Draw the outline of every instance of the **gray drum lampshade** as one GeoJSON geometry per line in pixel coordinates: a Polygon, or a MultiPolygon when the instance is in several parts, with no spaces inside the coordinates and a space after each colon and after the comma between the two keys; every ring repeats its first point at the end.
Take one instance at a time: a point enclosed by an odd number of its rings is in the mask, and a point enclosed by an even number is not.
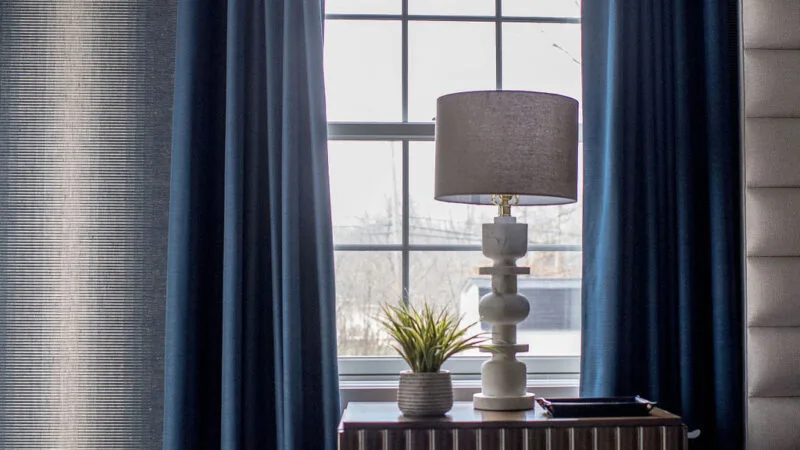
{"type": "Polygon", "coordinates": [[[519,196],[519,205],[546,205],[571,203],[577,200],[578,102],[571,98],[555,94],[519,91],[477,91],[445,95],[438,99],[435,132],[435,198],[440,201],[475,204],[492,204],[491,194],[514,194],[519,196]]]}

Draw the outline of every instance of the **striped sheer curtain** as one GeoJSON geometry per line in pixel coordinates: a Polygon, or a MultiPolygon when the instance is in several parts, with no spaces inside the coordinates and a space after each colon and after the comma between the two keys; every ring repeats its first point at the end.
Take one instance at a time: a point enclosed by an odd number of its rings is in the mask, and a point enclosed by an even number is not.
{"type": "Polygon", "coordinates": [[[0,449],[40,448],[97,449],[105,448],[153,449],[162,447],[164,312],[175,13],[175,0],[0,0],[0,449]]]}

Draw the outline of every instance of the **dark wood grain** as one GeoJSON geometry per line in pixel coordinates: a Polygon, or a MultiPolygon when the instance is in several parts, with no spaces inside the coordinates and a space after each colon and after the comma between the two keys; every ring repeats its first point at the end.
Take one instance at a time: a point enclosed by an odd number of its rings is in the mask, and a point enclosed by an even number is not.
{"type": "Polygon", "coordinates": [[[406,438],[406,431],[397,429],[386,429],[387,437],[388,448],[382,450],[400,449],[403,450],[407,449],[406,438]]]}
{"type": "Polygon", "coordinates": [[[524,449],[524,429],[520,428],[510,428],[508,429],[503,429],[504,433],[503,440],[506,449],[524,449]]]}
{"type": "Polygon", "coordinates": [[[623,449],[632,449],[630,450],[638,449],[638,436],[636,427],[624,426],[616,427],[617,431],[618,448],[623,449]]]}
{"type": "Polygon", "coordinates": [[[454,435],[456,431],[455,429],[445,429],[437,430],[433,429],[435,430],[431,430],[431,438],[434,444],[431,448],[431,450],[454,450],[454,435]]]}
{"type": "Polygon", "coordinates": [[[552,450],[570,450],[570,441],[571,429],[564,427],[560,427],[556,428],[548,428],[550,444],[549,449],[552,450]]]}
{"type": "Polygon", "coordinates": [[[359,448],[358,442],[359,436],[357,431],[353,431],[345,433],[340,431],[338,438],[339,444],[339,449],[346,450],[355,449],[359,448]]]}
{"type": "Polygon", "coordinates": [[[477,450],[477,442],[479,430],[472,428],[463,428],[458,430],[457,429],[456,438],[457,438],[456,445],[453,446],[459,450],[477,450]]]}
{"type": "Polygon", "coordinates": [[[598,446],[598,450],[616,450],[617,448],[616,444],[617,440],[617,427],[595,427],[596,433],[596,438],[598,446]]]}
{"type": "Polygon", "coordinates": [[[430,449],[430,431],[423,429],[412,429],[407,431],[407,438],[410,442],[410,449],[430,449]]]}
{"type": "Polygon", "coordinates": [[[488,429],[483,429],[479,431],[478,436],[481,450],[502,450],[502,429],[496,428],[492,428],[488,429]]]}
{"type": "Polygon", "coordinates": [[[674,448],[683,450],[687,450],[689,449],[687,432],[688,433],[687,427],[685,425],[680,427],[667,427],[666,437],[667,443],[667,449],[672,449],[674,448]]]}
{"type": "Polygon", "coordinates": [[[595,427],[576,427],[571,430],[573,430],[573,434],[572,438],[574,439],[573,449],[591,449],[594,442],[594,433],[596,429],[595,427]]]}
{"type": "Polygon", "coordinates": [[[528,429],[523,432],[527,435],[528,446],[529,450],[547,450],[547,428],[534,428],[532,429],[528,429]]]}
{"type": "Polygon", "coordinates": [[[640,443],[642,447],[647,449],[652,448],[661,448],[662,443],[666,432],[665,427],[661,426],[655,427],[639,427],[638,432],[640,435],[640,443]]]}
{"type": "Polygon", "coordinates": [[[380,450],[384,449],[384,437],[387,435],[386,430],[379,430],[372,429],[368,430],[363,430],[360,436],[360,440],[364,442],[364,449],[371,449],[380,450]]]}

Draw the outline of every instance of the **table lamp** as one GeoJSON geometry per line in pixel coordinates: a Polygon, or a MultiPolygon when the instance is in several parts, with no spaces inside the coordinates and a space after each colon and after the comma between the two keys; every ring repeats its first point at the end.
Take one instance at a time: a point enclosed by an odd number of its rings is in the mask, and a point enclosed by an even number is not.
{"type": "Polygon", "coordinates": [[[438,98],[435,133],[435,198],[440,201],[483,205],[497,205],[498,212],[492,223],[482,224],[482,253],[493,261],[493,266],[480,268],[480,274],[492,275],[491,292],[479,299],[479,312],[481,320],[491,325],[491,344],[480,349],[491,354],[491,359],[483,363],[481,370],[482,392],[474,395],[475,409],[503,411],[532,409],[535,396],[526,390],[526,366],[515,355],[528,350],[528,344],[517,344],[517,325],[527,317],[530,311],[529,301],[517,292],[517,274],[530,274],[529,267],[516,267],[516,261],[527,253],[527,225],[516,221],[510,212],[512,206],[569,204],[577,201],[578,101],[557,94],[517,91],[478,91],[449,94],[438,98]]]}

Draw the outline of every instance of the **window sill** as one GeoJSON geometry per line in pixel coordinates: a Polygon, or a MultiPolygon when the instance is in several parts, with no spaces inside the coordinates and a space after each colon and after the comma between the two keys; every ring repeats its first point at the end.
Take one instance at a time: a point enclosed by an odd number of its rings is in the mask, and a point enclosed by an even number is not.
{"type": "MultiPolygon", "coordinates": [[[[352,381],[344,380],[340,382],[341,409],[345,408],[349,402],[392,402],[396,401],[398,382],[396,380],[352,381]]],[[[573,377],[555,378],[528,379],[528,391],[532,392],[541,397],[578,397],[579,380],[573,377]]],[[[473,394],[481,392],[480,380],[476,379],[458,380],[453,380],[454,401],[471,401],[473,394]]]]}

